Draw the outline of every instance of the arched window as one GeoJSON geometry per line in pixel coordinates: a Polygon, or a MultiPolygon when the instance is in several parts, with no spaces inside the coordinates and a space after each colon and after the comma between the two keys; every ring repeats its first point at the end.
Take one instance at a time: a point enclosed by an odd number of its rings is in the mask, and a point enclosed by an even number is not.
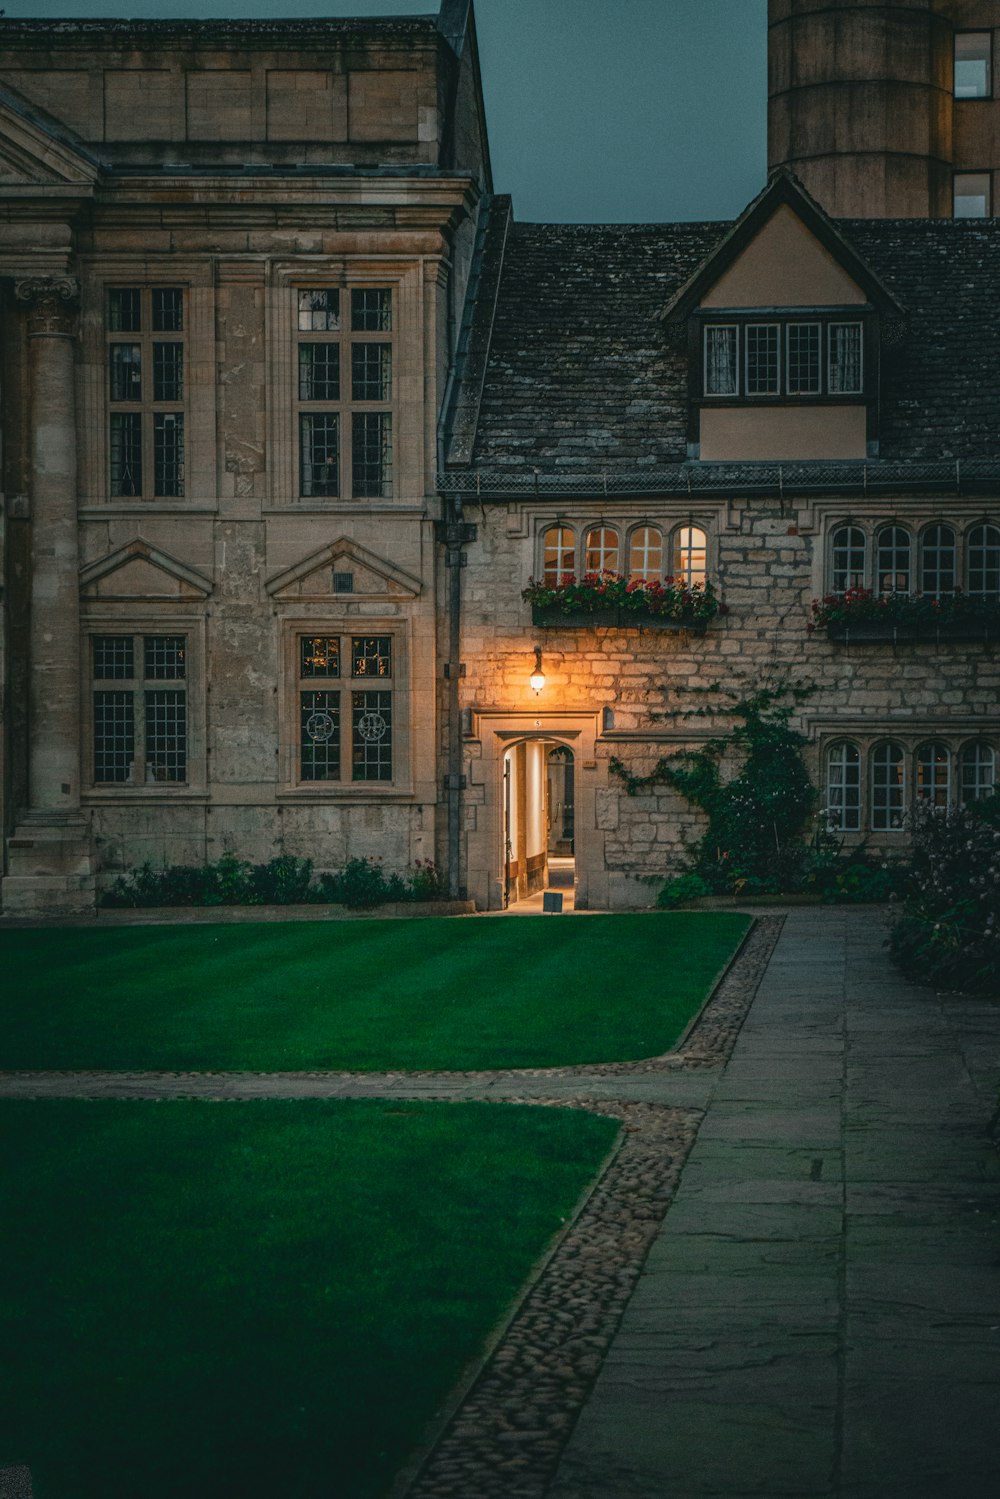
{"type": "Polygon", "coordinates": [[[984,523],[973,528],[968,534],[966,551],[968,572],[968,592],[974,596],[1000,598],[1000,526],[984,523]]]}
{"type": "Polygon", "coordinates": [[[629,578],[650,581],[661,579],[663,570],[663,534],[657,527],[641,526],[633,530],[630,537],[629,554],[629,578]]]}
{"type": "Polygon", "coordinates": [[[887,741],[876,746],[872,752],[871,769],[871,826],[874,831],[898,831],[902,828],[905,809],[906,780],[905,771],[905,755],[901,746],[895,742],[887,741]]]}
{"type": "Polygon", "coordinates": [[[954,591],[956,584],[956,542],[954,529],[946,525],[936,523],[925,530],[921,539],[921,589],[924,594],[937,597],[954,591]]]}
{"type": "Polygon", "coordinates": [[[619,534],[612,528],[604,526],[592,527],[587,533],[585,547],[585,572],[590,573],[617,572],[619,568],[619,534]]]}
{"type": "Polygon", "coordinates": [[[876,537],[876,589],[880,594],[909,593],[911,586],[911,540],[908,532],[901,526],[891,525],[881,528],[876,537]]]}
{"type": "Polygon", "coordinates": [[[569,527],[557,525],[547,529],[543,536],[542,549],[542,580],[547,586],[557,587],[571,579],[575,573],[575,532],[569,527]]]}
{"type": "Polygon", "coordinates": [[[950,753],[947,745],[939,741],[931,741],[919,746],[916,756],[916,797],[937,808],[945,808],[949,805],[950,783],[950,753]]]}
{"type": "Polygon", "coordinates": [[[828,825],[831,830],[847,832],[859,830],[861,825],[861,767],[860,754],[856,745],[846,740],[837,742],[829,747],[827,759],[827,815],[828,825]]]}
{"type": "Polygon", "coordinates": [[[706,584],[707,534],[698,527],[685,526],[678,528],[674,536],[673,559],[673,575],[676,581],[688,587],[706,584]]]}
{"type": "Polygon", "coordinates": [[[832,591],[842,593],[850,589],[864,587],[866,566],[866,538],[863,529],[852,525],[842,525],[835,530],[832,537],[832,591]]]}
{"type": "Polygon", "coordinates": [[[996,790],[996,753],[992,746],[982,741],[974,741],[965,745],[961,752],[960,763],[962,802],[966,803],[993,795],[996,790]]]}

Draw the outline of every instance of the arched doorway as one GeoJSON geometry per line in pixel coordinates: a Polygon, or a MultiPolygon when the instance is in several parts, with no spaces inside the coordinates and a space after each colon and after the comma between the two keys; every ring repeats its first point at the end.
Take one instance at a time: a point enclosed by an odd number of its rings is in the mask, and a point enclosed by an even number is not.
{"type": "Polygon", "coordinates": [[[559,891],[571,906],[575,884],[575,759],[572,749],[563,742],[539,736],[519,740],[505,749],[503,757],[503,825],[501,857],[501,880],[504,907],[541,895],[548,888],[559,891]]]}

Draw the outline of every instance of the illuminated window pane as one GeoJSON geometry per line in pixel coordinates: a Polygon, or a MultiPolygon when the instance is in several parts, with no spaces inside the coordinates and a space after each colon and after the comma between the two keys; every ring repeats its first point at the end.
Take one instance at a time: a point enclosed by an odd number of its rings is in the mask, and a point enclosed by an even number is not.
{"type": "Polygon", "coordinates": [[[676,581],[688,587],[706,584],[707,535],[701,528],[688,526],[679,528],[674,539],[673,574],[676,581]]]}
{"type": "Polygon", "coordinates": [[[338,677],[340,673],[339,660],[339,637],[300,637],[300,677],[305,678],[320,678],[338,677]]]}
{"type": "Polygon", "coordinates": [[[641,527],[631,533],[629,553],[629,576],[634,579],[657,580],[662,576],[663,564],[663,535],[657,527],[641,527]]]}
{"type": "Polygon", "coordinates": [[[392,675],[391,649],[391,637],[379,636],[375,637],[352,637],[352,677],[388,677],[392,675]]]}
{"type": "Polygon", "coordinates": [[[585,567],[587,572],[617,572],[619,563],[619,537],[614,529],[604,526],[591,528],[587,534],[585,544],[585,567]]]}
{"type": "Polygon", "coordinates": [[[548,529],[543,535],[542,554],[543,569],[542,580],[548,587],[557,587],[567,582],[575,576],[575,533],[570,527],[556,526],[548,529]]]}

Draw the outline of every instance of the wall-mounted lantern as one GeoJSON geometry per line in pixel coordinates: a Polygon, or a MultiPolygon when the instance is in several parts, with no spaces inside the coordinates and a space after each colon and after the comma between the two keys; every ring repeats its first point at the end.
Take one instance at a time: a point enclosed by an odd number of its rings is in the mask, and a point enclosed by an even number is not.
{"type": "Polygon", "coordinates": [[[545,676],[542,667],[542,654],[541,647],[537,645],[534,647],[535,659],[534,667],[529,678],[529,685],[536,695],[540,694],[545,684],[545,676]]]}

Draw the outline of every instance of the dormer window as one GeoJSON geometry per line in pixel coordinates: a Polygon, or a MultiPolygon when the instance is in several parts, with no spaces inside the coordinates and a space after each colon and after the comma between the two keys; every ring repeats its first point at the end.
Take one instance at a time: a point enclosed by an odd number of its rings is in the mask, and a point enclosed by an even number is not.
{"type": "Polygon", "coordinates": [[[741,317],[739,321],[707,322],[703,329],[704,395],[710,398],[726,397],[741,400],[862,396],[864,389],[863,323],[859,320],[785,318],[765,321],[741,317]]]}

